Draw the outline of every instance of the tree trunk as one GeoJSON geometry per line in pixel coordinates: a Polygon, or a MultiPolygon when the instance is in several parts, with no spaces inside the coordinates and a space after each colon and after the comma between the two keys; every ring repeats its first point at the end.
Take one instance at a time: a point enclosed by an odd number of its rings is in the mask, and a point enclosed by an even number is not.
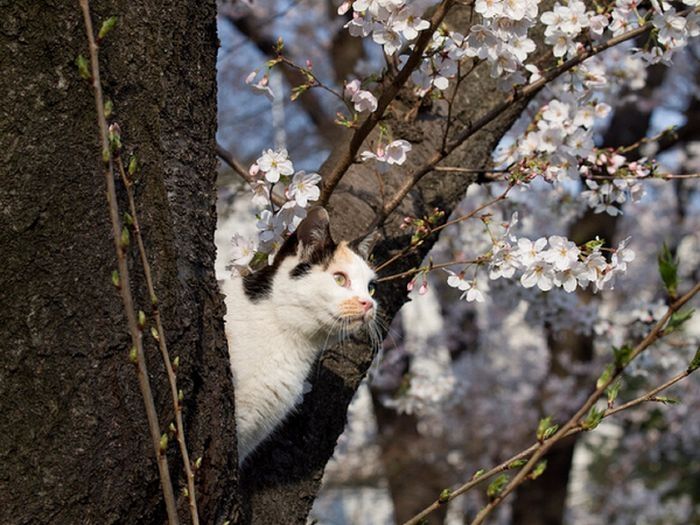
{"type": "MultiPolygon", "coordinates": [[[[0,2],[0,65],[4,74],[0,80],[1,222],[0,309],[2,360],[0,364],[0,523],[163,523],[165,514],[157,470],[135,368],[128,360],[130,343],[122,303],[109,278],[117,263],[110,229],[92,89],[80,76],[74,64],[77,54],[89,55],[79,2],[4,1],[0,2]]],[[[96,29],[107,16],[118,16],[118,25],[101,46],[101,68],[105,95],[112,100],[127,150],[135,150],[142,165],[135,192],[172,358],[180,357],[179,384],[184,393],[184,422],[191,458],[203,457],[197,485],[202,523],[220,523],[233,513],[237,491],[233,394],[222,321],[223,305],[214,276],[215,176],[214,138],[216,117],[215,61],[217,48],[214,1],[192,0],[91,3],[96,29]]],[[[162,361],[152,338],[145,337],[146,356],[162,429],[165,433],[173,415],[162,361]]],[[[187,522],[182,465],[176,446],[170,445],[168,457],[183,522],[187,522]]],[[[130,255],[136,307],[151,312],[133,246],[130,255]]]]}

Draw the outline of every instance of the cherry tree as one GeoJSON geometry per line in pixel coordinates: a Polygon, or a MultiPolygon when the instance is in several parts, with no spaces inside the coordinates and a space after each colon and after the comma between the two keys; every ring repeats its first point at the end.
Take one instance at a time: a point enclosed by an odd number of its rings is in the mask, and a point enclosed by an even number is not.
{"type": "MultiPolygon", "coordinates": [[[[244,523],[305,523],[346,422],[348,406],[373,363],[370,400],[376,420],[375,462],[383,462],[396,518],[409,523],[435,519],[524,521],[568,513],[624,523],[642,501],[648,521],[697,519],[697,504],[682,468],[696,460],[697,419],[690,408],[696,399],[697,329],[689,304],[698,291],[697,258],[697,2],[562,2],[361,0],[339,4],[222,2],[219,8],[219,130],[215,141],[215,4],[178,0],[169,3],[82,1],[71,4],[13,3],[4,10],[0,42],[8,49],[2,124],[7,183],[0,187],[4,218],[1,316],[6,349],[2,366],[2,521],[88,521],[244,523]],[[302,406],[240,472],[236,461],[232,386],[214,269],[215,153],[232,169],[220,177],[220,211],[232,202],[247,211],[245,225],[222,220],[217,233],[229,250],[219,269],[222,277],[263,268],[313,204],[328,207],[336,238],[375,240],[372,261],[381,278],[377,293],[388,337],[380,353],[367,334],[323,353],[302,406]],[[560,488],[569,479],[591,488],[568,505],[560,488]],[[425,310],[398,312],[410,297],[425,310]],[[663,408],[672,401],[682,390],[688,404],[663,408]]],[[[340,448],[353,444],[353,420],[340,448]]],[[[333,468],[350,472],[339,454],[333,468]]]]}

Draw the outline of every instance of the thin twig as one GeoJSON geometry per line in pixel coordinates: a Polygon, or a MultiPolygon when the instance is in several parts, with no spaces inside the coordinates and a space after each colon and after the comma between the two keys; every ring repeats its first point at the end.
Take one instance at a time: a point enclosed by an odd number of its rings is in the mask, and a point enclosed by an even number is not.
{"type": "Polygon", "coordinates": [[[94,35],[88,0],[79,0],[83,14],[89,46],[93,88],[95,97],[97,117],[102,147],[102,155],[110,216],[120,279],[119,288],[127,319],[133,347],[136,351],[138,379],[145,407],[149,430],[157,461],[162,489],[170,525],[178,525],[178,518],[174,494],[165,452],[160,446],[161,434],[157,414],[149,380],[142,342],[142,334],[138,325],[132,297],[125,250],[121,240],[121,226],[117,206],[117,199],[114,182],[112,157],[108,138],[103,97],[100,80],[98,56],[98,47],[94,35]]]}
{"type": "Polygon", "coordinates": [[[337,98],[343,103],[347,105],[347,102],[343,95],[323,82],[308,68],[300,66],[281,54],[277,57],[281,62],[293,69],[298,71],[314,82],[310,87],[318,87],[323,89],[337,98]]]}
{"type": "Polygon", "coordinates": [[[509,184],[505,191],[491,200],[486,202],[473,210],[466,214],[451,220],[441,225],[430,229],[427,235],[417,242],[410,245],[399,252],[386,261],[379,265],[375,270],[377,273],[417,248],[427,236],[440,231],[447,227],[472,218],[485,209],[501,201],[506,199],[513,186],[512,184],[509,184]]]}
{"type": "Polygon", "coordinates": [[[455,167],[447,166],[438,166],[434,168],[434,171],[443,172],[451,172],[473,174],[482,174],[486,175],[497,174],[504,174],[509,172],[509,170],[503,169],[474,168],[455,167]]]}
{"type": "Polygon", "coordinates": [[[581,407],[550,439],[546,441],[536,450],[527,463],[506,486],[501,493],[488,503],[476,516],[470,525],[478,525],[514,490],[523,482],[539,460],[559,441],[568,435],[569,430],[581,425],[581,421],[615,379],[622,373],[628,364],[655,342],[663,336],[663,330],[670,317],[691,299],[700,291],[700,283],[697,283],[692,289],[669,306],[664,316],[658,321],[647,335],[632,351],[626,363],[622,365],[618,365],[606,380],[599,382],[597,387],[581,407]]]}
{"type": "Polygon", "coordinates": [[[453,266],[461,265],[476,264],[481,262],[480,258],[475,259],[463,260],[463,259],[434,264],[430,264],[417,268],[413,268],[409,270],[377,279],[378,282],[382,282],[401,278],[411,276],[411,275],[423,272],[428,272],[453,266]]]}
{"type": "Polygon", "coordinates": [[[150,265],[148,261],[139,223],[134,198],[133,183],[126,174],[121,156],[116,156],[116,162],[121,178],[126,189],[134,233],[136,238],[141,262],[152,307],[152,314],[156,324],[157,340],[166,370],[170,389],[176,424],[176,435],[187,479],[189,508],[193,525],[199,525],[194,478],[185,439],[184,426],[182,416],[182,405],[179,398],[176,375],[168,352],[165,333],[160,312],[159,301],[155,292],[150,265]]]}
{"type": "MultiPolygon", "coordinates": [[[[511,469],[514,462],[528,457],[540,447],[543,443],[537,442],[496,466],[465,483],[450,492],[448,496],[437,500],[407,521],[402,525],[417,525],[423,519],[443,505],[468,491],[497,474],[511,469]]],[[[646,402],[653,401],[654,397],[692,374],[692,370],[685,370],[654,389],[618,407],[606,410],[602,417],[606,418],[639,405],[646,402]]],[[[584,427],[574,427],[563,437],[567,437],[584,432],[584,427]]]]}
{"type": "Polygon", "coordinates": [[[581,175],[585,179],[611,181],[610,180],[667,180],[681,180],[696,179],[700,178],[700,173],[678,174],[658,174],[651,174],[643,176],[635,176],[627,174],[622,176],[608,175],[581,175]]]}

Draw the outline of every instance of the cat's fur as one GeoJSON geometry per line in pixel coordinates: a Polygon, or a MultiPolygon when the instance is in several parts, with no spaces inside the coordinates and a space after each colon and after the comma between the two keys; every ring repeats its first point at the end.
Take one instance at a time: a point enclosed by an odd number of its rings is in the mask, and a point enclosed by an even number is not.
{"type": "Polygon", "coordinates": [[[223,285],[227,310],[225,319],[227,336],[235,387],[239,462],[243,460],[278,427],[303,396],[304,382],[321,351],[341,337],[366,325],[373,325],[377,308],[376,302],[371,296],[375,274],[363,259],[343,241],[337,245],[331,239],[328,216],[322,207],[311,209],[296,231],[284,244],[271,265],[249,276],[229,279],[223,285]],[[339,272],[348,280],[345,286],[340,284],[339,272]]]}

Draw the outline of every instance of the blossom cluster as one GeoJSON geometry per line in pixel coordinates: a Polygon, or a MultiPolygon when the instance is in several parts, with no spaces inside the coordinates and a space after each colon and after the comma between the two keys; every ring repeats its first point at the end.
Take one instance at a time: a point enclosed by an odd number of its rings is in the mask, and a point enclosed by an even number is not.
{"type": "Polygon", "coordinates": [[[466,52],[467,56],[476,57],[487,62],[490,66],[490,73],[493,78],[500,78],[499,85],[502,89],[508,89],[514,85],[526,83],[522,72],[527,58],[536,48],[534,41],[528,37],[528,32],[537,22],[538,0],[477,0],[473,9],[482,16],[482,23],[473,25],[466,39],[468,47],[466,52]]]}
{"type": "Polygon", "coordinates": [[[426,9],[436,4],[437,0],[415,0],[411,1],[401,0],[356,0],[354,1],[345,1],[338,9],[339,14],[345,14],[352,7],[353,19],[345,25],[351,35],[364,38],[370,36],[374,42],[382,46],[387,55],[392,56],[406,44],[415,40],[421,31],[430,27],[430,23],[422,17],[426,9]]]}
{"type": "Polygon", "coordinates": [[[618,205],[622,204],[629,200],[636,203],[644,196],[645,191],[638,179],[649,176],[653,168],[643,160],[628,162],[625,157],[614,152],[599,152],[589,156],[586,162],[580,169],[582,176],[586,177],[585,182],[587,189],[581,193],[581,198],[586,200],[588,206],[598,213],[604,212],[614,216],[621,214],[622,212],[618,205]],[[597,174],[603,174],[602,177],[609,176],[612,180],[603,179],[599,182],[593,178],[597,174]]]}
{"type": "Polygon", "coordinates": [[[258,232],[256,238],[247,238],[237,234],[232,238],[232,268],[240,272],[248,269],[257,262],[256,258],[271,263],[272,258],[283,242],[286,236],[294,231],[305,216],[309,203],[318,199],[320,195],[318,184],[322,178],[317,174],[295,171],[286,149],[275,150],[267,149],[250,168],[249,173],[254,179],[252,186],[253,196],[252,201],[260,209],[256,226],[258,232]],[[278,207],[273,206],[272,193],[274,185],[281,185],[283,189],[284,202],[278,207]]]}
{"type": "MultiPolygon", "coordinates": [[[[468,56],[467,42],[463,35],[457,32],[449,31],[434,32],[430,43],[427,47],[419,67],[412,72],[411,79],[416,87],[416,93],[420,96],[424,96],[432,87],[444,92],[449,86],[450,81],[458,74],[458,65],[462,59],[468,56]]],[[[401,65],[405,64],[408,55],[403,55],[400,60],[401,65]]]]}
{"type": "MultiPolygon", "coordinates": [[[[627,269],[627,264],[635,258],[634,252],[627,247],[628,239],[624,240],[613,250],[609,262],[602,253],[602,241],[596,240],[588,243],[581,248],[565,237],[556,235],[541,237],[534,241],[525,237],[517,238],[511,234],[495,240],[488,264],[488,277],[492,280],[503,278],[511,279],[519,272],[519,284],[525,288],[536,287],[543,291],[560,288],[569,293],[574,292],[578,287],[584,289],[590,284],[596,292],[613,285],[615,276],[627,269]]],[[[447,270],[448,275],[447,284],[463,292],[461,298],[469,302],[484,302],[484,292],[488,290],[487,282],[478,278],[478,265],[472,277],[467,279],[465,272],[457,273],[447,270]]]]}

